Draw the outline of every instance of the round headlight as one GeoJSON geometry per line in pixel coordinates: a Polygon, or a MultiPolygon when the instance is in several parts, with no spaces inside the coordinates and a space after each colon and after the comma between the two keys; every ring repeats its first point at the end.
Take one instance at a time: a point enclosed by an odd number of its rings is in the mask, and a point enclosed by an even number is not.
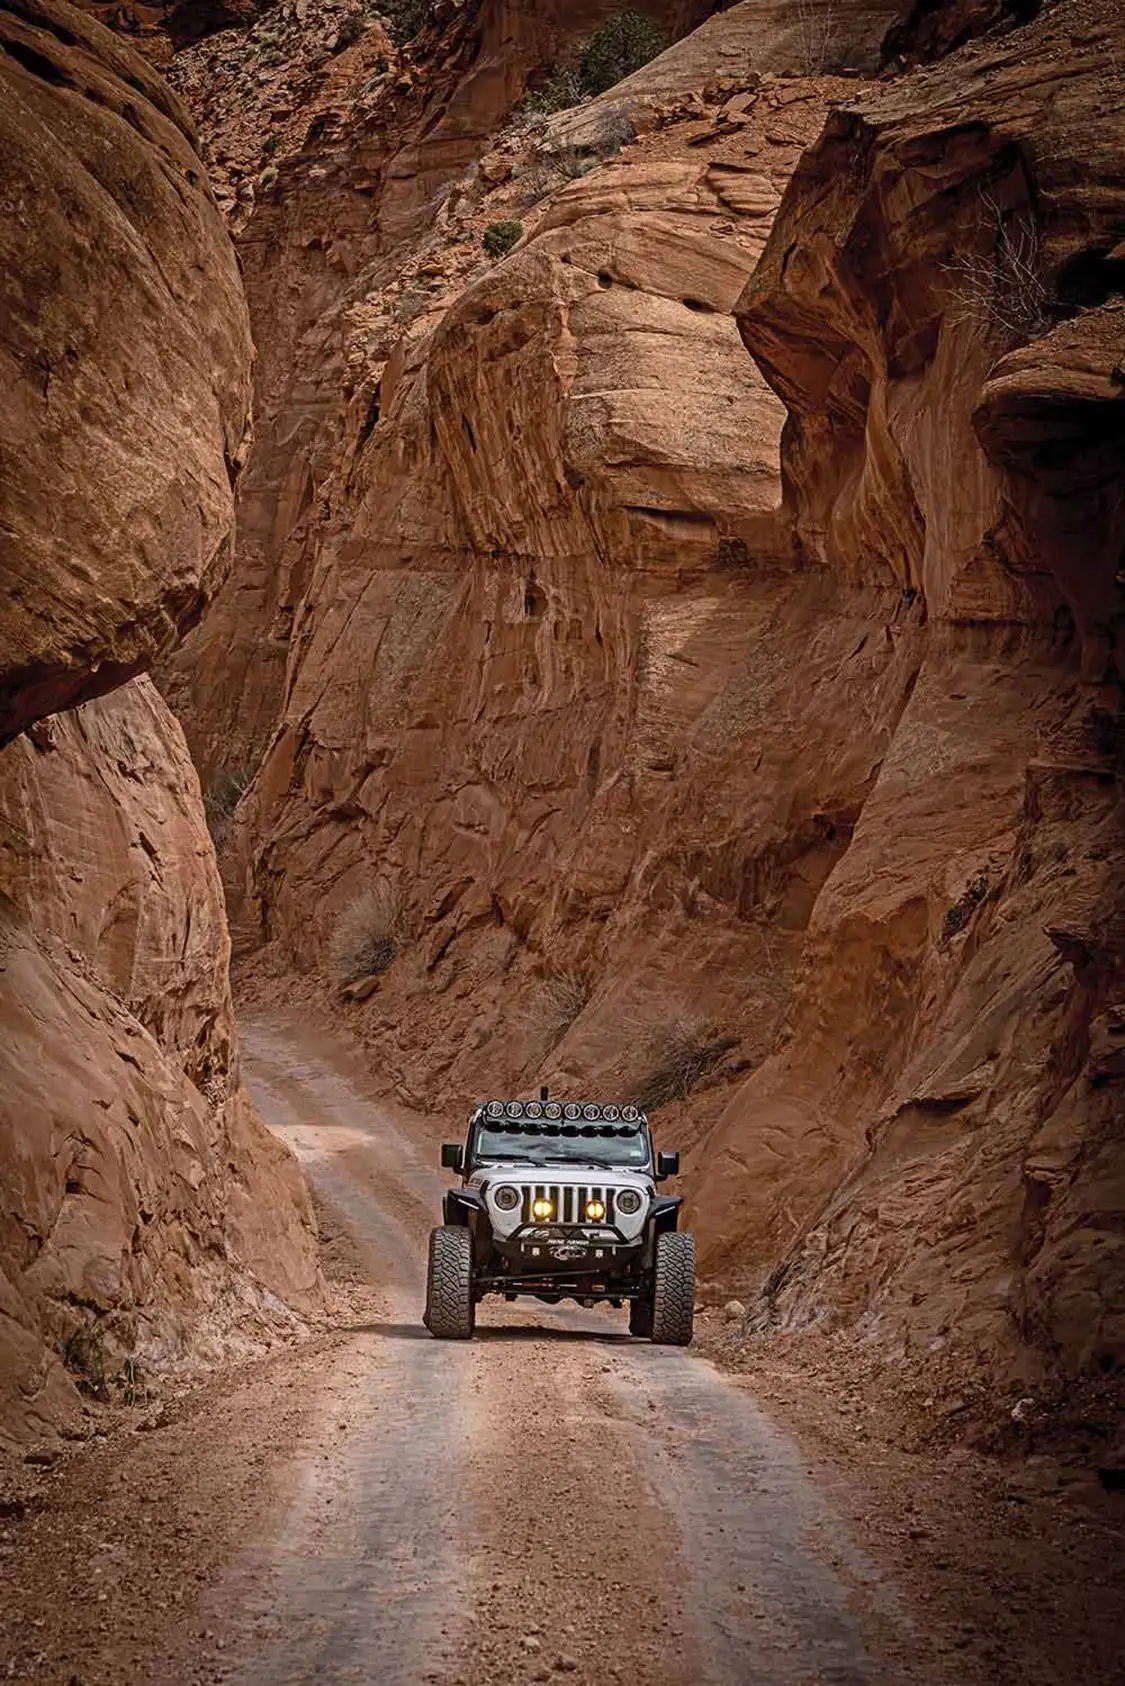
{"type": "Polygon", "coordinates": [[[531,1101],[524,1104],[523,1112],[526,1117],[534,1119],[538,1119],[542,1116],[543,1110],[541,1104],[536,1101],[531,1101]]]}
{"type": "Polygon", "coordinates": [[[635,1106],[627,1105],[622,1108],[621,1116],[624,1121],[632,1123],[638,1120],[639,1116],[638,1110],[635,1106]]]}
{"type": "Polygon", "coordinates": [[[602,1108],[602,1116],[607,1122],[614,1123],[620,1118],[620,1109],[615,1105],[607,1105],[602,1108]]]}
{"type": "Polygon", "coordinates": [[[562,1108],[560,1104],[556,1102],[547,1102],[544,1108],[544,1114],[549,1119],[556,1120],[562,1117],[562,1108]]]}
{"type": "Polygon", "coordinates": [[[520,1191],[512,1185],[501,1185],[493,1191],[493,1200],[498,1209],[507,1212],[515,1210],[520,1204],[520,1191]]]}
{"type": "Polygon", "coordinates": [[[508,1118],[516,1120],[522,1117],[523,1113],[523,1108],[521,1103],[517,1101],[508,1102],[505,1110],[508,1118]]]}
{"type": "Polygon", "coordinates": [[[551,1219],[554,1214],[554,1206],[552,1200],[545,1198],[538,1198],[533,1202],[532,1209],[533,1216],[538,1220],[543,1221],[551,1219]]]}
{"type": "Polygon", "coordinates": [[[582,1107],[576,1103],[567,1103],[564,1109],[564,1113],[567,1120],[577,1120],[581,1118],[582,1114],[582,1107]]]}
{"type": "Polygon", "coordinates": [[[601,1109],[597,1105],[589,1104],[583,1107],[583,1117],[588,1121],[597,1121],[601,1116],[601,1109]]]}
{"type": "Polygon", "coordinates": [[[600,1222],[605,1218],[606,1210],[604,1201],[595,1198],[588,1201],[585,1206],[585,1217],[594,1222],[600,1222]]]}
{"type": "Polygon", "coordinates": [[[642,1196],[637,1190],[630,1188],[619,1190],[616,1196],[616,1207],[618,1212],[627,1216],[635,1215],[640,1209],[642,1204],[642,1196]]]}
{"type": "Polygon", "coordinates": [[[502,1102],[498,1100],[493,1100],[488,1103],[487,1110],[488,1115],[493,1118],[499,1118],[504,1116],[504,1106],[502,1102]]]}

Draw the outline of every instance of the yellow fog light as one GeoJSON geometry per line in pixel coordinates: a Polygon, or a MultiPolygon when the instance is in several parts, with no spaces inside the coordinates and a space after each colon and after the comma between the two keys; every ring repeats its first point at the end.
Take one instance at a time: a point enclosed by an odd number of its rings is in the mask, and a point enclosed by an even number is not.
{"type": "Polygon", "coordinates": [[[535,1218],[542,1221],[552,1218],[554,1214],[554,1205],[550,1199],[540,1198],[534,1201],[532,1205],[532,1213],[535,1218]]]}
{"type": "Polygon", "coordinates": [[[587,1219],[597,1222],[601,1221],[605,1218],[606,1210],[605,1203],[599,1199],[592,1199],[587,1202],[585,1208],[585,1215],[587,1219]]]}

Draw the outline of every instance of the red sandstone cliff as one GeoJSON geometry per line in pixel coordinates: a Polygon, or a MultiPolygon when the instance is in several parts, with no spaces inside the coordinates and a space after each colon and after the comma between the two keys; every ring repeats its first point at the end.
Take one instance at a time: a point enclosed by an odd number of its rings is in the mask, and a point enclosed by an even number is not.
{"type": "Polygon", "coordinates": [[[250,342],[234,256],[177,103],[137,58],[79,12],[47,0],[0,7],[0,143],[5,159],[0,363],[6,371],[0,503],[6,602],[0,613],[0,694],[5,745],[0,760],[0,1436],[21,1439],[77,1411],[76,1375],[112,1374],[129,1358],[146,1368],[201,1361],[293,1324],[294,1308],[313,1309],[320,1295],[308,1202],[295,1165],[266,1133],[238,1082],[222,897],[196,776],[178,726],[150,682],[136,678],[200,613],[228,563],[234,484],[246,442],[250,342]]]}
{"type": "MultiPolygon", "coordinates": [[[[398,912],[398,958],[355,1015],[381,1066],[428,1104],[541,1078],[586,1087],[675,1088],[677,1066],[705,1074],[678,1123],[698,1144],[688,1181],[707,1272],[768,1285],[767,1310],[790,1325],[843,1318],[893,1343],[959,1342],[1005,1365],[1112,1358],[1122,1341],[1117,1217],[1125,1199],[1114,1127],[1121,1108],[1119,697],[1113,630],[1120,612],[1119,304],[1105,301],[1118,282],[1121,28],[1113,7],[1077,3],[837,111],[798,170],[759,268],[753,266],[799,150],[820,127],[823,95],[813,83],[768,84],[655,114],[653,134],[533,211],[526,244],[451,301],[441,265],[432,315],[367,342],[380,358],[362,391],[298,605],[281,724],[241,818],[260,930],[293,965],[326,965],[333,931],[374,882],[398,912]],[[786,408],[783,508],[775,464],[783,413],[730,337],[730,310],[746,280],[738,320],[786,408]],[[1041,316],[1003,328],[1020,262],[1035,273],[1041,316]],[[992,319],[978,295],[985,281],[999,289],[992,319]]],[[[476,220],[518,203],[519,154],[484,164],[491,188],[476,220]]],[[[678,51],[694,65],[703,31],[678,51]]]]}
{"type": "Polygon", "coordinates": [[[691,1147],[687,1183],[706,1270],[755,1294],[760,1321],[862,1330],[886,1352],[960,1352],[997,1374],[1118,1362],[1122,1351],[1121,1174],[1120,479],[1122,21],[1109,0],[1066,0],[1021,29],[1019,7],[914,8],[845,8],[856,63],[931,55],[985,32],[944,62],[870,90],[801,75],[775,7],[744,0],[602,99],[535,128],[499,125],[547,38],[509,57],[484,8],[437,20],[435,39],[380,71],[377,39],[350,47],[293,103],[279,78],[276,159],[247,186],[248,129],[226,125],[220,176],[236,214],[259,341],[259,443],[246,484],[244,537],[231,585],[169,680],[204,771],[257,772],[237,820],[231,886],[242,932],[278,970],[312,972],[338,992],[378,1067],[421,1104],[458,1108],[473,1095],[539,1081],[667,1099],[663,1128],[691,1147]],[[489,223],[516,217],[524,240],[495,267],[478,244],[489,223]]]}

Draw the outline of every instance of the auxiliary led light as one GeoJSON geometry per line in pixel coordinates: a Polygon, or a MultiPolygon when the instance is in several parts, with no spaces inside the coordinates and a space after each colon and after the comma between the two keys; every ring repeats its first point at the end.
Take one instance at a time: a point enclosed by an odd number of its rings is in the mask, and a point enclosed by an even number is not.
{"type": "Polygon", "coordinates": [[[554,1204],[549,1198],[539,1198],[532,1203],[532,1215],[541,1222],[552,1218],[554,1214],[554,1204]]]}
{"type": "Polygon", "coordinates": [[[587,1219],[598,1222],[605,1218],[606,1210],[604,1201],[597,1199],[592,1199],[586,1202],[585,1215],[587,1219]]]}

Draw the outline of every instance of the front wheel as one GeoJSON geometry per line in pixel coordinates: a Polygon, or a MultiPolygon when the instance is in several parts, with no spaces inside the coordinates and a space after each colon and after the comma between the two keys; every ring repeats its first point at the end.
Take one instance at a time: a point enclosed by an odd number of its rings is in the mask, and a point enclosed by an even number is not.
{"type": "Polygon", "coordinates": [[[472,1236],[467,1228],[456,1226],[441,1226],[431,1230],[424,1323],[434,1336],[443,1339],[469,1339],[473,1335],[475,1323],[472,1276],[472,1236]]]}
{"type": "Polygon", "coordinates": [[[689,1233],[669,1232],[657,1237],[655,1251],[654,1288],[652,1307],[652,1339],[654,1343],[687,1346],[693,1337],[695,1239],[689,1233]]]}

